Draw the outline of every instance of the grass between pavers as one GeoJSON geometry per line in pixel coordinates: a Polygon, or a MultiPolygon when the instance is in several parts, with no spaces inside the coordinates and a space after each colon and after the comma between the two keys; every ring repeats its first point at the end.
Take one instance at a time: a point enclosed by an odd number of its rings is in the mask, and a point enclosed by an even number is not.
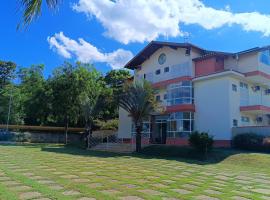
{"type": "Polygon", "coordinates": [[[17,199],[26,192],[39,192],[43,198],[56,199],[79,199],[83,197],[89,197],[97,199],[121,199],[122,197],[135,196],[144,199],[161,199],[166,198],[195,199],[198,197],[224,199],[230,199],[243,197],[249,199],[259,199],[270,198],[270,155],[222,149],[216,149],[210,154],[206,160],[195,160],[185,158],[186,156],[194,157],[194,153],[188,149],[176,147],[171,147],[155,146],[148,148],[143,151],[144,155],[132,154],[119,154],[102,152],[88,151],[82,149],[57,145],[48,145],[44,144],[40,145],[0,145],[0,199],[17,199]],[[6,186],[1,177],[7,177],[23,186],[27,186],[31,188],[23,192],[16,190],[14,186],[6,186]],[[184,158],[174,157],[180,155],[184,158]]]}

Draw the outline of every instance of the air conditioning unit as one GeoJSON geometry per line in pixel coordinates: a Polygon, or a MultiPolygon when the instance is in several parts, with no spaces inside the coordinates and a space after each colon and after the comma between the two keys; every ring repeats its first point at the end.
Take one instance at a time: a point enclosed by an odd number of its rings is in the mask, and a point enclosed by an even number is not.
{"type": "Polygon", "coordinates": [[[252,89],[254,92],[259,91],[260,91],[260,86],[253,86],[252,89]]]}
{"type": "Polygon", "coordinates": [[[265,91],[265,95],[270,95],[270,89],[266,89],[265,91]]]}

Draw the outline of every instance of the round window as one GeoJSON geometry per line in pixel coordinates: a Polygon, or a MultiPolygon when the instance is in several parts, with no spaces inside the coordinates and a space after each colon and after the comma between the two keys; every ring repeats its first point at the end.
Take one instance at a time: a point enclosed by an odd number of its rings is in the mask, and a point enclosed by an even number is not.
{"type": "Polygon", "coordinates": [[[163,52],[162,55],[161,53],[158,59],[158,63],[161,65],[165,63],[166,61],[166,56],[163,52]]]}

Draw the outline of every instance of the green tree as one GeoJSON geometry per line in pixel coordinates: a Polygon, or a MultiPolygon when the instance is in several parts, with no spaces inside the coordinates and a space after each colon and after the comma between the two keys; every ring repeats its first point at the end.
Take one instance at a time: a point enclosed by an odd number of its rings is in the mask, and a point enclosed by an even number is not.
{"type": "MultiPolygon", "coordinates": [[[[42,5],[44,1],[42,0],[19,0],[20,3],[23,11],[23,14],[21,23],[19,24],[17,28],[24,27],[28,26],[33,20],[37,18],[41,15],[41,11],[42,5]]],[[[54,9],[59,5],[62,0],[46,0],[46,3],[49,9],[54,9]]]]}
{"type": "Polygon", "coordinates": [[[70,122],[75,123],[78,121],[80,110],[80,95],[83,88],[79,84],[79,80],[80,78],[75,72],[78,66],[66,62],[60,67],[56,68],[54,72],[52,77],[48,80],[52,91],[52,109],[55,120],[59,122],[65,126],[66,141],[67,144],[67,139],[68,127],[70,122]]]}
{"type": "Polygon", "coordinates": [[[16,68],[16,64],[12,62],[8,61],[7,62],[5,61],[1,61],[0,59],[0,89],[4,89],[2,88],[11,81],[15,76],[14,77],[15,73],[14,75],[16,68]]]}
{"type": "Polygon", "coordinates": [[[45,90],[46,81],[43,75],[44,65],[33,65],[29,67],[24,67],[19,69],[18,75],[20,82],[19,89],[20,87],[20,94],[21,92],[20,98],[22,103],[24,114],[24,123],[28,125],[40,125],[45,123],[44,114],[46,108],[47,108],[46,104],[49,103],[48,99],[44,99],[44,95],[46,94],[46,88],[45,90]]]}
{"type": "Polygon", "coordinates": [[[141,136],[142,126],[143,120],[147,118],[154,110],[156,104],[154,98],[154,91],[149,83],[145,81],[141,82],[127,83],[124,87],[123,92],[124,93],[120,94],[119,103],[120,107],[127,111],[132,119],[135,126],[136,132],[136,152],[140,152],[141,150],[141,136]]]}
{"type": "MultiPolygon", "coordinates": [[[[85,139],[90,137],[92,136],[92,132],[94,120],[98,117],[102,108],[102,102],[101,104],[103,97],[101,96],[103,89],[104,91],[104,84],[101,79],[101,74],[95,69],[90,65],[84,65],[83,67],[79,67],[78,72],[82,81],[81,88],[83,88],[80,98],[81,107],[83,116],[85,121],[85,139]]],[[[87,146],[89,145],[88,140],[86,140],[87,142],[87,146]]]]}
{"type": "Polygon", "coordinates": [[[112,70],[107,73],[104,78],[105,83],[106,85],[103,91],[102,92],[101,96],[103,96],[102,101],[103,104],[101,114],[103,119],[107,120],[117,118],[118,116],[118,100],[117,100],[120,93],[122,93],[123,87],[124,82],[132,77],[128,70],[124,70],[120,69],[122,70],[112,70]]]}

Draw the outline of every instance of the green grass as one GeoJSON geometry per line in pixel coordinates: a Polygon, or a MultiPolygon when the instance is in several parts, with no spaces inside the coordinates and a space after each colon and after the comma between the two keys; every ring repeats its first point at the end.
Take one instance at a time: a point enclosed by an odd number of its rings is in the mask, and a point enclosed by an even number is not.
{"type": "Polygon", "coordinates": [[[206,199],[214,198],[221,199],[233,199],[239,197],[250,199],[270,199],[270,154],[253,153],[224,149],[216,149],[205,159],[200,159],[197,154],[188,148],[156,146],[144,149],[143,155],[133,154],[117,154],[101,152],[87,151],[79,148],[71,147],[66,147],[59,145],[44,145],[0,145],[0,200],[20,199],[27,193],[32,192],[38,192],[40,197],[52,199],[79,199],[83,197],[91,197],[97,199],[119,199],[129,196],[135,196],[144,199],[164,199],[168,198],[185,199],[195,199],[199,196],[204,195],[206,199]],[[63,195],[68,191],[75,191],[79,193],[75,195],[63,195]],[[18,191],[18,186],[28,186],[26,189],[18,191]],[[58,189],[50,187],[53,185],[59,187],[58,189]],[[153,191],[160,192],[155,195],[152,194],[153,191]],[[107,194],[105,190],[112,190],[107,194]],[[175,189],[181,189],[177,193],[175,189]]]}

